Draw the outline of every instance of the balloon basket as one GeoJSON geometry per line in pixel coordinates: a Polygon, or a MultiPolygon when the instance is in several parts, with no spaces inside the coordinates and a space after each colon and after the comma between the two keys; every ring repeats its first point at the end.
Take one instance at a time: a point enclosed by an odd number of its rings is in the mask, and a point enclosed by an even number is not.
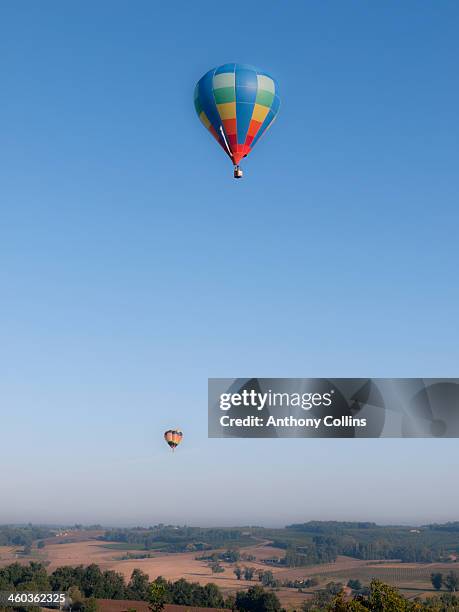
{"type": "Polygon", "coordinates": [[[234,169],[234,177],[235,179],[239,179],[243,177],[243,172],[240,168],[239,166],[235,166],[234,169]]]}

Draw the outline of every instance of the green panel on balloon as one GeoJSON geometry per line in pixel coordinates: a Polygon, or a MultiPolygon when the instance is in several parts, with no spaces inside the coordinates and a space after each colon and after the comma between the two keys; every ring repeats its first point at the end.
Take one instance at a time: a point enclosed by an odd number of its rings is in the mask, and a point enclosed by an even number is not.
{"type": "Polygon", "coordinates": [[[233,102],[235,101],[235,87],[223,87],[225,88],[214,89],[214,95],[216,104],[220,104],[224,103],[233,102]]]}
{"type": "Polygon", "coordinates": [[[267,107],[271,107],[274,98],[274,94],[268,91],[263,90],[259,90],[257,94],[256,103],[260,104],[267,107]]]}

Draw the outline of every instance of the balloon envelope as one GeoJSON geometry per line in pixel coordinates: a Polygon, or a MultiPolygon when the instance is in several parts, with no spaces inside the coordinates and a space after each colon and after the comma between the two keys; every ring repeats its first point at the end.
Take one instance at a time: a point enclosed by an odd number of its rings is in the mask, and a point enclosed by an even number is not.
{"type": "Polygon", "coordinates": [[[168,430],[164,433],[164,437],[166,441],[170,448],[175,449],[180,443],[183,437],[183,432],[177,429],[173,429],[175,430],[168,430]]]}
{"type": "Polygon", "coordinates": [[[272,124],[280,107],[277,84],[274,78],[265,72],[246,64],[229,63],[215,68],[206,73],[196,85],[194,98],[195,108],[201,121],[219,143],[236,166],[251,151],[260,138],[272,124]]]}

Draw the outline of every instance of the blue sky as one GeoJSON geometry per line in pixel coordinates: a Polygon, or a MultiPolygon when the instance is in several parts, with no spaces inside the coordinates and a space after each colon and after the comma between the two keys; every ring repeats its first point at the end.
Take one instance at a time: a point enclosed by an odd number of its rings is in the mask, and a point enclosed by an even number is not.
{"type": "Polygon", "coordinates": [[[3,3],[0,12],[0,63],[2,70],[0,109],[0,392],[2,424],[0,521],[25,520],[124,523],[175,521],[193,524],[280,523],[324,517],[398,522],[456,519],[459,493],[447,474],[458,467],[457,440],[207,440],[207,378],[239,376],[456,376],[459,353],[458,296],[458,126],[459,86],[457,80],[459,6],[453,1],[244,3],[243,8],[211,2],[50,2],[44,3],[3,3]],[[232,61],[254,64],[274,74],[281,87],[282,106],[277,122],[244,163],[245,180],[233,181],[231,163],[194,116],[193,85],[209,68],[232,61]],[[160,436],[169,426],[181,426],[186,434],[181,449],[172,457],[160,436]],[[349,481],[361,483],[350,497],[349,481]],[[367,487],[380,483],[369,500],[367,487]]]}

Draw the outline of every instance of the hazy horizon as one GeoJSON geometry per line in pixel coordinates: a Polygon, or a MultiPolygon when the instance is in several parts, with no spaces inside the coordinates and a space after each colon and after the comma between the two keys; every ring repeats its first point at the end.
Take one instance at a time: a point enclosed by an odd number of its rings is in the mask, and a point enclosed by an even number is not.
{"type": "MultiPolygon", "coordinates": [[[[184,431],[191,431],[188,437],[173,455],[165,444],[160,433],[152,443],[151,456],[142,458],[134,454],[107,462],[100,461],[90,479],[78,457],[65,457],[65,465],[72,477],[67,483],[56,483],[52,472],[54,460],[51,447],[37,461],[33,469],[42,473],[42,481],[31,483],[31,472],[17,470],[3,475],[1,522],[38,522],[128,525],[168,523],[213,526],[225,524],[282,525],[310,520],[369,520],[379,523],[423,524],[453,520],[459,503],[459,491],[452,485],[450,474],[458,464],[456,440],[345,440],[233,440],[211,439],[185,421],[184,431]]],[[[205,414],[200,414],[201,430],[205,429],[205,414]]]]}
{"type": "MultiPolygon", "coordinates": [[[[282,524],[273,523],[265,524],[249,524],[245,523],[235,524],[203,524],[186,522],[182,523],[146,523],[142,524],[134,523],[121,523],[111,524],[89,523],[85,524],[77,523],[55,523],[43,522],[25,521],[23,522],[12,522],[0,523],[0,527],[10,526],[13,527],[23,527],[30,524],[37,527],[58,528],[64,528],[73,529],[78,526],[78,529],[85,530],[90,528],[99,527],[107,530],[112,529],[137,528],[146,529],[160,525],[176,527],[207,528],[220,528],[225,529],[242,528],[253,529],[257,528],[276,529],[286,527],[294,523],[282,524]]],[[[439,524],[437,521],[428,521],[427,523],[411,522],[390,522],[382,523],[368,519],[355,520],[349,519],[316,519],[312,518],[305,521],[299,521],[306,523],[310,521],[317,522],[351,522],[360,523],[364,522],[373,523],[380,527],[420,527],[435,524],[439,524]]],[[[452,519],[440,524],[449,523],[458,522],[459,519],[452,519]]]]}

